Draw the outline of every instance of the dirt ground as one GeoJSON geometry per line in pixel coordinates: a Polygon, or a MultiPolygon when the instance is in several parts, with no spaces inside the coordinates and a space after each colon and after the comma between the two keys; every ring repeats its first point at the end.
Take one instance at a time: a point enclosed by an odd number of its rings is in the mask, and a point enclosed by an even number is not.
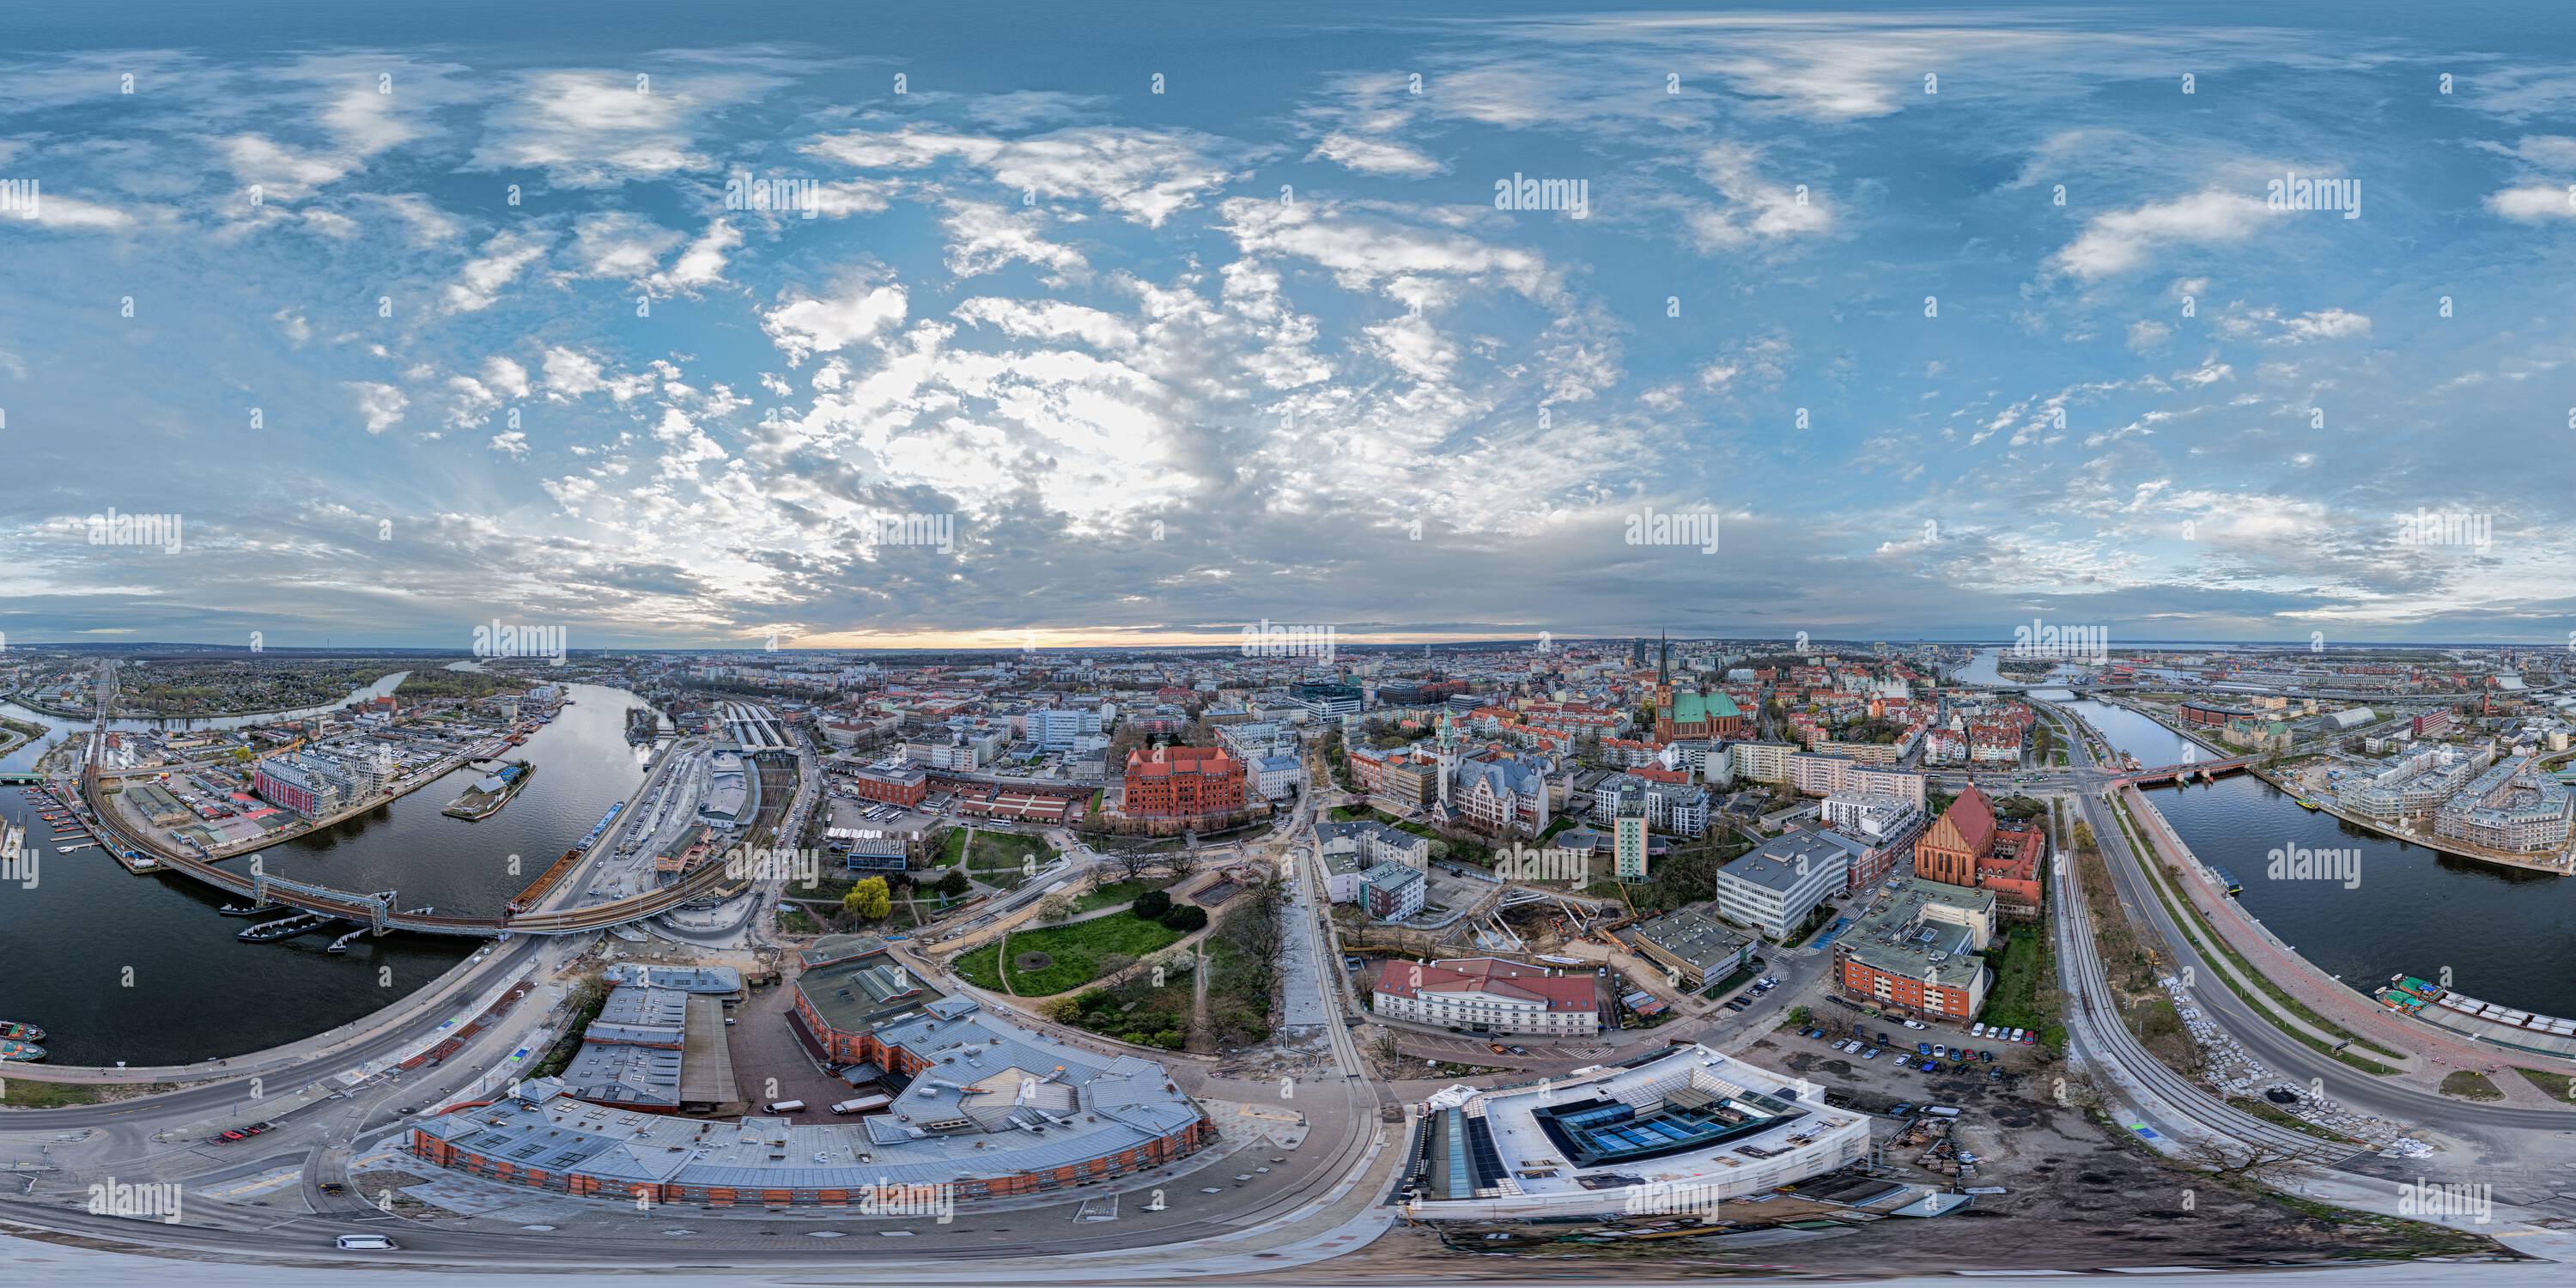
{"type": "MultiPolygon", "coordinates": [[[[1862,1062],[1788,1028],[1743,1050],[1748,1061],[1814,1078],[1866,1111],[1900,1100],[1958,1105],[1957,1141],[1981,1160],[1971,1184],[2006,1188],[1950,1215],[1930,1220],[1895,1218],[1822,1230],[1772,1229],[1607,1246],[1565,1241],[1607,1226],[1498,1224],[1471,1228],[1399,1227],[1355,1257],[1331,1262],[1336,1273],[1526,1276],[1533,1260],[1553,1275],[1587,1271],[1635,1273],[1646,1263],[1661,1275],[1739,1275],[1749,1270],[1851,1274],[1936,1272],[1961,1269],[2100,1269],[2154,1266],[2238,1267],[2427,1256],[2509,1256],[2498,1243],[2433,1227],[2302,1205],[2229,1188],[2173,1167],[2053,1097],[2058,1069],[2032,1048],[2013,1053],[2008,1079],[1895,1072],[1891,1056],[1862,1062]],[[1505,1252],[1475,1247],[1491,1233],[1504,1233],[1505,1252]]],[[[1881,1115],[1875,1133],[1894,1178],[1946,1188],[1953,1180],[1912,1166],[1918,1150],[1891,1147],[1904,1122],[1881,1115]]],[[[1749,1225],[1764,1219],[1758,1204],[1725,1215],[1749,1225]]]]}

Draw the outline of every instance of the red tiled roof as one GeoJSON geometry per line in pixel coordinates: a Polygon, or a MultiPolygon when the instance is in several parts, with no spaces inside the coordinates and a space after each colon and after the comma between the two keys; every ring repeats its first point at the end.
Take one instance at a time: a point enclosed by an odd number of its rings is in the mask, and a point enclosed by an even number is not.
{"type": "Polygon", "coordinates": [[[1411,997],[1419,993],[1485,992],[1544,1003],[1551,1012],[1591,1011],[1597,1009],[1597,986],[1589,976],[1552,975],[1533,967],[1491,958],[1461,960],[1450,965],[1389,960],[1381,964],[1376,991],[1397,997],[1411,997]]]}
{"type": "Polygon", "coordinates": [[[1943,816],[1957,831],[1966,849],[1973,854],[1988,853],[1995,829],[1995,817],[1990,802],[1972,781],[1953,802],[1943,816]]]}

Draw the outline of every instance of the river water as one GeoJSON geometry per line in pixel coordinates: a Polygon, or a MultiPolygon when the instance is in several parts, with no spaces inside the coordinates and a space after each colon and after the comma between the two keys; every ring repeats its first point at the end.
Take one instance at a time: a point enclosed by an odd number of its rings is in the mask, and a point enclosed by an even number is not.
{"type": "MultiPolygon", "coordinates": [[[[426,984],[485,941],[398,934],[356,941],[343,956],[326,953],[331,935],[317,934],[273,944],[240,944],[234,936],[252,922],[215,913],[230,897],[181,877],[131,875],[98,848],[57,855],[44,841],[51,834],[19,788],[0,788],[0,813],[28,827],[29,839],[44,850],[35,887],[0,883],[0,1017],[42,1025],[52,1062],[85,1065],[182,1063],[257,1050],[354,1021],[426,984]]],[[[467,768],[331,830],[256,852],[270,872],[356,891],[397,890],[399,906],[491,915],[640,784],[646,751],[624,741],[625,712],[641,702],[623,690],[575,684],[559,717],[512,754],[535,766],[530,783],[497,817],[476,823],[438,813],[476,776],[467,768]]],[[[26,747],[0,764],[5,770],[31,766],[38,750],[26,747]]],[[[14,718],[58,726],[66,723],[1,706],[14,718]]]]}
{"type": "MultiPolygon", "coordinates": [[[[2576,935],[2569,934],[2568,919],[2576,910],[2576,880],[2478,864],[2365,831],[2321,811],[2306,811],[2293,797],[2250,775],[2239,774],[2210,784],[2149,789],[2149,797],[2179,835],[2203,860],[2225,868],[2245,886],[2239,902],[2302,956],[2366,994],[2400,971],[2435,980],[2448,968],[2454,987],[2485,1000],[2555,1015],[2576,1017],[2576,935]],[[2292,879],[2286,862],[2275,879],[2274,854],[2294,855],[2293,847],[2358,852],[2346,876],[2292,879]]],[[[2146,717],[2093,701],[2064,704],[2099,729],[2112,745],[2154,766],[2209,755],[2146,717]]]]}

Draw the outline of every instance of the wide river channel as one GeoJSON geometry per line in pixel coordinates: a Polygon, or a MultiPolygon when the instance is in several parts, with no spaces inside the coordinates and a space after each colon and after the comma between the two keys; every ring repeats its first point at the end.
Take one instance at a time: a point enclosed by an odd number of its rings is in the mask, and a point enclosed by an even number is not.
{"type": "MultiPolygon", "coordinates": [[[[2558,1016],[2576,1016],[2576,888],[2571,879],[2490,866],[2377,835],[2299,805],[2295,798],[2250,775],[2238,774],[2210,784],[2150,789],[2147,796],[2199,857],[2226,869],[2245,886],[2240,902],[2301,955],[2365,994],[2400,972],[2437,980],[2447,967],[2454,987],[2481,999],[2558,1016]],[[2359,851],[2349,879],[2274,879],[2273,855],[2294,847],[2359,851]]],[[[2088,700],[2064,704],[2146,766],[2211,756],[2143,715],[2088,700]]]]}
{"type": "MultiPolygon", "coordinates": [[[[57,855],[26,793],[0,786],[0,809],[42,852],[35,885],[0,883],[0,1017],[44,1027],[50,1063],[163,1065],[238,1055],[318,1033],[357,1019],[429,983],[485,940],[399,934],[357,940],[340,956],[325,952],[334,934],[315,934],[273,944],[244,944],[234,937],[253,922],[216,913],[231,897],[177,875],[132,876],[98,847],[57,855]]],[[[471,823],[439,813],[476,775],[464,768],[357,819],[257,852],[272,873],[362,892],[395,890],[401,907],[492,914],[639,785],[647,750],[627,744],[624,713],[641,702],[621,689],[575,684],[559,717],[512,753],[535,766],[529,786],[494,818],[471,823]]],[[[26,770],[59,734],[0,759],[0,770],[26,770]]],[[[0,702],[0,714],[62,731],[72,724],[0,702]]]]}

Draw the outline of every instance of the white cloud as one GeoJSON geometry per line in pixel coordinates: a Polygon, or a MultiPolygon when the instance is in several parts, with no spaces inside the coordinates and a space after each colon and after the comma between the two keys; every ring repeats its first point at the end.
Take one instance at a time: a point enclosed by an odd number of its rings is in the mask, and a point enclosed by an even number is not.
{"type": "Polygon", "coordinates": [[[575,237],[569,253],[580,276],[636,280],[657,269],[662,256],[683,239],[681,234],[640,217],[623,212],[586,214],[575,222],[575,237]]]}
{"type": "MultiPolygon", "coordinates": [[[[1133,348],[1137,340],[1136,329],[1125,320],[1104,311],[1061,301],[1018,301],[992,297],[968,299],[955,310],[955,316],[971,325],[988,324],[1015,338],[1073,339],[1108,352],[1133,348]]],[[[820,388],[822,378],[818,373],[817,384],[820,388]]]]}
{"type": "Polygon", "coordinates": [[[545,253],[543,240],[508,229],[486,241],[480,254],[463,265],[459,281],[448,286],[445,297],[449,310],[460,313],[484,310],[496,302],[499,292],[545,253]]]}
{"type": "Polygon", "coordinates": [[[668,272],[657,276],[653,281],[657,289],[682,292],[722,283],[730,252],[743,244],[743,234],[724,218],[718,218],[711,221],[703,233],[684,250],[668,272]]]}
{"type": "Polygon", "coordinates": [[[831,298],[802,298],[784,303],[763,315],[763,327],[793,367],[816,352],[832,352],[866,340],[903,321],[907,313],[907,292],[898,284],[874,284],[855,280],[842,283],[831,298]]]}
{"type": "Polygon", "coordinates": [[[856,132],[817,138],[805,150],[864,170],[917,169],[954,157],[982,169],[996,184],[1044,198],[1084,198],[1154,228],[1176,211],[1196,205],[1201,194],[1234,181],[1243,174],[1230,143],[1192,130],[1155,130],[1115,127],[1078,127],[1011,141],[913,127],[893,132],[856,132]]]}
{"type": "Polygon", "coordinates": [[[382,382],[343,382],[343,387],[356,392],[359,411],[368,432],[374,436],[401,422],[409,403],[408,397],[395,387],[382,382]]]}
{"type": "Polygon", "coordinates": [[[593,392],[606,392],[614,401],[623,403],[650,391],[655,379],[650,373],[605,375],[604,364],[592,354],[557,345],[547,350],[542,361],[543,378],[549,401],[575,401],[593,392]]]}
{"type": "MultiPolygon", "coordinates": [[[[69,231],[127,231],[136,228],[139,222],[129,210],[116,206],[60,196],[39,191],[31,222],[40,227],[69,231]]],[[[17,224],[26,219],[22,214],[13,213],[5,217],[8,224],[17,224]]],[[[148,213],[167,214],[158,208],[142,207],[148,213]]]]}
{"type": "Polygon", "coordinates": [[[998,204],[964,201],[950,202],[943,224],[949,239],[946,265],[961,278],[987,273],[1015,261],[1025,261],[1059,274],[1082,273],[1089,265],[1079,252],[1045,239],[1041,234],[1047,219],[1042,211],[1028,210],[1016,212],[998,204]]]}
{"type": "Polygon", "coordinates": [[[1705,150],[1697,160],[1701,173],[1729,204],[1721,209],[1693,202],[1684,217],[1695,242],[1703,252],[1735,249],[1757,240],[1770,241],[1829,231],[1833,219],[1817,194],[1761,177],[1756,171],[1759,154],[1743,145],[1727,144],[1705,150]]]}
{"type": "Polygon", "coordinates": [[[354,200],[379,204],[394,212],[411,229],[413,245],[421,247],[437,246],[453,240],[462,232],[458,221],[440,210],[421,194],[352,194],[354,200]]]}
{"type": "Polygon", "coordinates": [[[1445,164],[1407,145],[1389,140],[1367,137],[1337,131],[1325,136],[1308,155],[1308,160],[1328,160],[1359,173],[1411,177],[1419,177],[1445,172],[1445,164]]]}
{"type": "Polygon", "coordinates": [[[2272,212],[2261,199],[2213,188],[2168,202],[2148,204],[2095,217],[2077,238],[2050,261],[2056,270],[2090,281],[2143,267],[2157,248],[2169,245],[2230,243],[2247,239],[2272,212]]]}
{"type": "Polygon", "coordinates": [[[605,187],[710,167],[715,163],[697,150],[696,131],[704,115],[752,97],[773,84],[771,78],[707,72],[642,81],[636,73],[563,70],[533,73],[520,80],[516,97],[491,113],[473,163],[486,170],[543,169],[556,184],[574,187],[605,187]]]}
{"type": "Polygon", "coordinates": [[[515,459],[525,459],[529,452],[526,436],[523,431],[506,431],[495,435],[489,440],[488,445],[492,450],[515,459]]]}
{"type": "Polygon", "coordinates": [[[2521,223],[2538,223],[2545,220],[2576,218],[2576,184],[2565,188],[2535,183],[2506,189],[2490,195],[2483,204],[2492,213],[2521,223]]]}
{"type": "Polygon", "coordinates": [[[2131,350],[2143,353],[2162,347],[2171,334],[2171,328],[2166,324],[2152,320],[2138,320],[2130,326],[2127,333],[2127,345],[2131,350]]]}
{"type": "Polygon", "coordinates": [[[2282,323],[2283,333],[2274,341],[2280,343],[2304,343],[2316,340],[2344,339],[2370,334],[2371,320],[2368,316],[2338,308],[2330,308],[2285,319],[2282,323]]]}
{"type": "Polygon", "coordinates": [[[523,365],[505,356],[495,355],[486,359],[482,373],[482,383],[506,398],[517,399],[529,396],[530,384],[527,370],[523,365]]]}
{"type": "Polygon", "coordinates": [[[354,169],[354,163],[341,158],[296,152],[254,132],[225,137],[219,144],[236,179],[246,187],[255,185],[262,189],[262,197],[292,200],[309,196],[314,189],[336,182],[354,169]]]}

